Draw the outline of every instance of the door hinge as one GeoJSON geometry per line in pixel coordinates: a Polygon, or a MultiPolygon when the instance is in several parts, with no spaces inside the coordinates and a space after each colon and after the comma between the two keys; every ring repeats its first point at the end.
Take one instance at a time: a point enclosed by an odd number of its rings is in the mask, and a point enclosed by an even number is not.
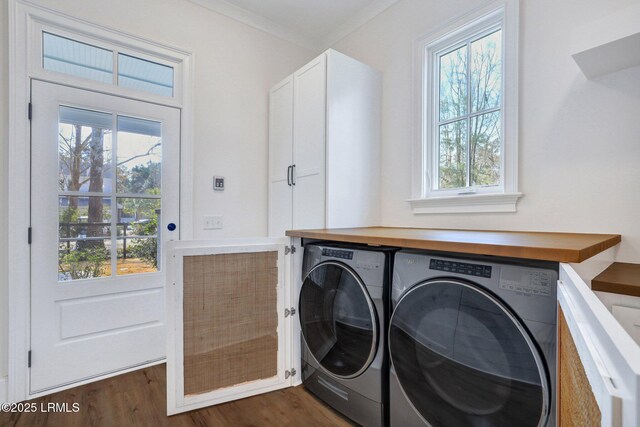
{"type": "Polygon", "coordinates": [[[30,101],[28,104],[28,120],[32,120],[32,104],[30,101]]]}
{"type": "Polygon", "coordinates": [[[285,379],[287,379],[291,377],[296,375],[297,372],[295,368],[290,369],[292,370],[286,370],[285,373],[285,379]]]}
{"type": "Polygon", "coordinates": [[[296,248],[292,245],[293,246],[285,246],[285,255],[294,254],[296,252],[296,248]]]}
{"type": "Polygon", "coordinates": [[[30,349],[28,352],[28,368],[31,368],[32,362],[32,352],[30,349]]]}
{"type": "Polygon", "coordinates": [[[297,310],[293,307],[289,308],[285,308],[284,312],[284,316],[285,318],[291,316],[295,315],[296,311],[297,310]]]}
{"type": "Polygon", "coordinates": [[[32,229],[30,226],[28,229],[28,244],[31,244],[32,242],[32,229]]]}

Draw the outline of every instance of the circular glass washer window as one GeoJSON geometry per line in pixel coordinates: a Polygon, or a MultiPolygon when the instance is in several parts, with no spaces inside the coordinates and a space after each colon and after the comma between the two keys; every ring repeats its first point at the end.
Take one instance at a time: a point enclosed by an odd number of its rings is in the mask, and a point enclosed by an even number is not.
{"type": "Polygon", "coordinates": [[[435,279],[415,286],[404,295],[394,309],[390,323],[389,338],[390,355],[401,389],[419,415],[432,426],[459,426],[510,425],[522,427],[544,425],[548,416],[549,401],[546,368],[536,347],[521,323],[499,300],[478,286],[460,281],[435,279]]]}
{"type": "Polygon", "coordinates": [[[303,282],[300,295],[299,310],[302,333],[307,346],[315,359],[327,372],[342,378],[352,378],[361,374],[369,365],[375,356],[378,342],[378,325],[374,306],[365,286],[352,270],[343,264],[329,261],[318,265],[312,269],[303,282]]]}

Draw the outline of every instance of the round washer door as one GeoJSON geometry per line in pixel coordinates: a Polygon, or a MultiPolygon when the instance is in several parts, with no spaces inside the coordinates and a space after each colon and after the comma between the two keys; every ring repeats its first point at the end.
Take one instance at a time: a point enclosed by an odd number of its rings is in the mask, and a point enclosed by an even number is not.
{"type": "Polygon", "coordinates": [[[432,426],[473,426],[488,425],[540,426],[545,425],[549,410],[549,394],[546,367],[538,350],[523,325],[502,302],[479,286],[461,281],[444,279],[435,279],[414,286],[399,301],[392,314],[389,332],[390,355],[401,389],[417,413],[432,426]]]}
{"type": "Polygon", "coordinates": [[[300,293],[299,312],[302,334],[309,350],[320,366],[331,374],[341,378],[353,378],[365,371],[375,356],[378,342],[378,326],[375,308],[365,286],[355,273],[347,266],[336,262],[329,261],[319,264],[311,270],[303,282],[300,293]]]}

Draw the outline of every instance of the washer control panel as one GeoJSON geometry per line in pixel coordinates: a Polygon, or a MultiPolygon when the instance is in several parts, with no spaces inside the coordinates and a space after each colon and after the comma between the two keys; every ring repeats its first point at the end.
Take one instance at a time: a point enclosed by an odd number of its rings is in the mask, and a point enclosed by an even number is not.
{"type": "Polygon", "coordinates": [[[383,262],[381,258],[379,253],[373,252],[363,251],[359,251],[356,256],[356,267],[363,269],[373,270],[381,268],[383,262]]]}
{"type": "Polygon", "coordinates": [[[337,258],[346,259],[350,260],[353,259],[353,251],[337,249],[323,248],[322,251],[322,256],[332,257],[337,258]]]}
{"type": "Polygon", "coordinates": [[[486,278],[490,278],[492,273],[492,267],[487,265],[475,264],[431,258],[429,268],[433,270],[462,274],[486,278]]]}
{"type": "Polygon", "coordinates": [[[551,296],[552,280],[555,278],[553,273],[548,271],[535,269],[522,269],[511,271],[507,269],[503,269],[499,285],[500,289],[508,290],[525,294],[547,296],[551,296]]]}

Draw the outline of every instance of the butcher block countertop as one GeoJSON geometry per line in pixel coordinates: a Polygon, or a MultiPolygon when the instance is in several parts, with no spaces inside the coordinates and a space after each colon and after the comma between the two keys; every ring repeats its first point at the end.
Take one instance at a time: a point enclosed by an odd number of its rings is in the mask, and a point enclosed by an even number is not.
{"type": "Polygon", "coordinates": [[[595,234],[505,231],[463,230],[381,227],[302,230],[288,230],[286,236],[293,237],[399,247],[408,248],[517,258],[579,263],[621,242],[621,236],[616,234],[595,234]]]}
{"type": "Polygon", "coordinates": [[[596,291],[600,291],[640,297],[640,264],[615,262],[592,280],[591,285],[592,290],[596,291]]]}

